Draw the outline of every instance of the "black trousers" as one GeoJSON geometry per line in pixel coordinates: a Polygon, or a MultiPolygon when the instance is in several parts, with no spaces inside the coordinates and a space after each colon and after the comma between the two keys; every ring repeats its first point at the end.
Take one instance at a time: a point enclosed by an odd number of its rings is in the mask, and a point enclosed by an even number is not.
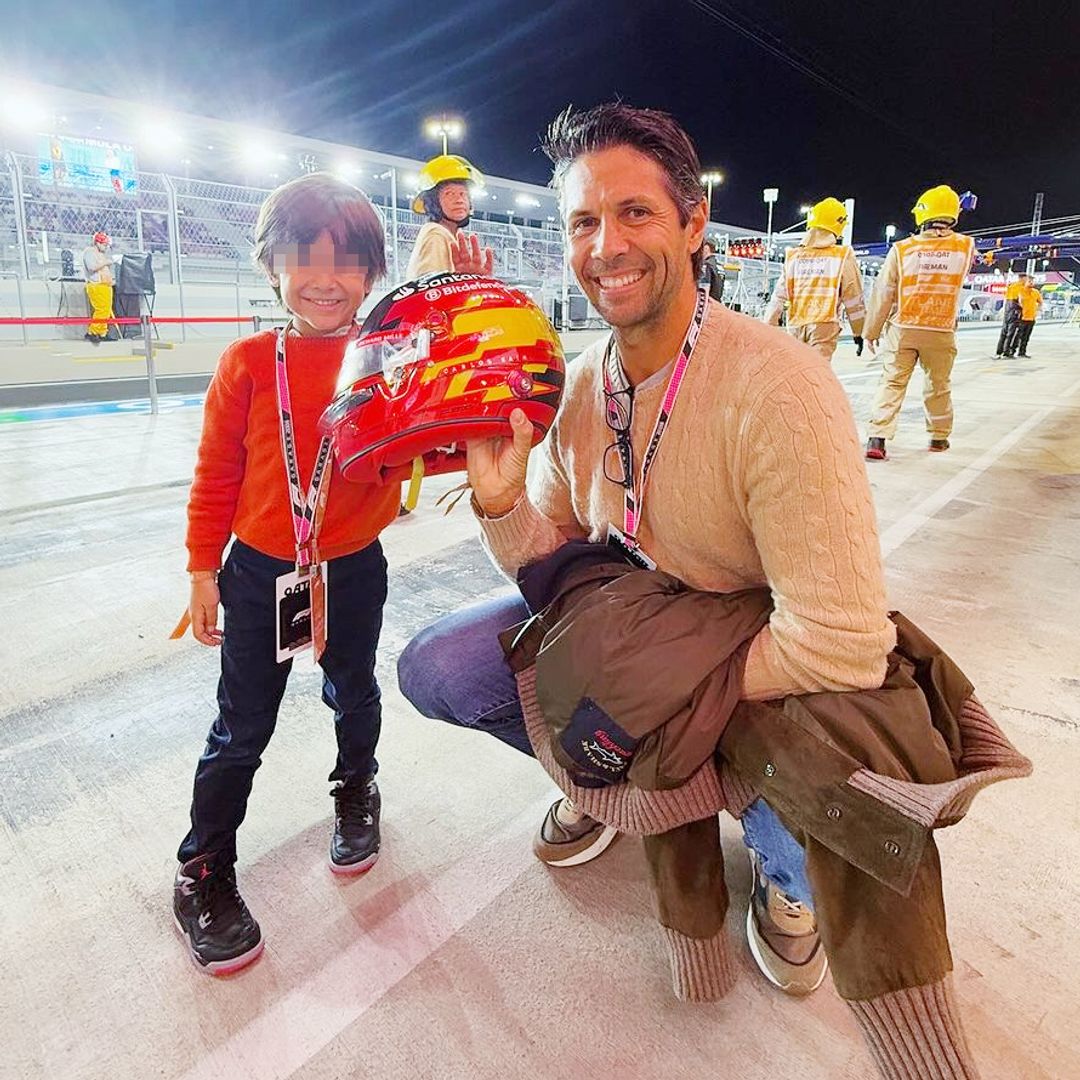
{"type": "MultiPolygon", "coordinates": [[[[236,832],[244,818],[255,772],[274,730],[292,661],[275,662],[275,579],[293,569],[293,563],[268,556],[236,540],[219,577],[224,619],[218,699],[219,709],[195,773],[190,829],[177,854],[182,862],[199,855],[215,853],[224,860],[236,861],[236,832]]],[[[380,691],[375,676],[375,660],[387,591],[387,565],[378,540],[359,552],[329,562],[327,573],[327,645],[320,662],[323,672],[323,701],[333,710],[338,751],[330,782],[363,783],[377,771],[375,752],[381,725],[380,691]]]]}
{"type": "Polygon", "coordinates": [[[1013,352],[1017,352],[1022,355],[1026,355],[1029,342],[1033,328],[1035,324],[1035,320],[1020,320],[1015,335],[1015,343],[1012,349],[1008,350],[1008,355],[1013,355],[1013,352]]]}
{"type": "Polygon", "coordinates": [[[1012,334],[1019,320],[1020,311],[1019,305],[1014,302],[1007,302],[1004,310],[1001,330],[995,352],[999,356],[1005,353],[1012,334]]]}

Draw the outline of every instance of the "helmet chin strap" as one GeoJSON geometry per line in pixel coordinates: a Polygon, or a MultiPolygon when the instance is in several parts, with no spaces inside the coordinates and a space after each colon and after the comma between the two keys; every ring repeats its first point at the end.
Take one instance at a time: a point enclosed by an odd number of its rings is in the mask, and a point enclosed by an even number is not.
{"type": "Polygon", "coordinates": [[[443,213],[442,220],[450,223],[460,229],[463,229],[467,227],[471,219],[471,214],[467,213],[463,218],[457,220],[450,218],[443,213]]]}

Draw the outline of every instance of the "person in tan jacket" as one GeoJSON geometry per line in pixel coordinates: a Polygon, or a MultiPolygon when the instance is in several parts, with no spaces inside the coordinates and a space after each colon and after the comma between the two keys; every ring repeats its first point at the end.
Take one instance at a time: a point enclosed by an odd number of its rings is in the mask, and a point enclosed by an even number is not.
{"type": "Polygon", "coordinates": [[[844,204],[834,197],[828,197],[813,205],[807,217],[807,234],[802,244],[786,251],[784,272],[779,279],[765,314],[765,321],[772,325],[779,325],[786,305],[788,332],[819,351],[827,360],[831,360],[837,346],[840,332],[839,307],[843,305],[853,333],[858,355],[862,354],[864,314],[863,283],[852,249],[840,242],[848,217],[844,204]]]}
{"type": "Polygon", "coordinates": [[[868,425],[867,460],[886,459],[885,441],[895,436],[898,416],[916,362],[924,369],[924,405],[930,452],[947,451],[953,423],[951,374],[957,351],[955,330],[962,288],[975,256],[975,240],[954,230],[961,207],[959,194],[944,184],[925,191],[912,209],[919,232],[892,245],[874,286],[864,327],[864,337],[873,349],[884,331],[883,369],[868,425]]]}
{"type": "Polygon", "coordinates": [[[406,280],[410,281],[429,273],[453,271],[454,267],[453,250],[460,231],[467,226],[472,212],[470,184],[482,185],[483,177],[466,159],[457,155],[443,154],[429,161],[420,173],[420,189],[412,204],[413,213],[426,215],[429,220],[420,229],[406,270],[406,280]]]}

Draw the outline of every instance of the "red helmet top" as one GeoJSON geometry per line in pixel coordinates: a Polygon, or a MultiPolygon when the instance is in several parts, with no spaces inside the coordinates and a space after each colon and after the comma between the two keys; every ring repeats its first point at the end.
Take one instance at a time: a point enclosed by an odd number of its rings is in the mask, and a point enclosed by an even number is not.
{"type": "Polygon", "coordinates": [[[358,339],[347,349],[335,398],[323,415],[322,426],[332,435],[336,459],[345,477],[359,482],[394,483],[410,477],[415,459],[422,458],[425,475],[465,470],[465,442],[511,434],[509,414],[520,407],[534,425],[534,444],[542,439],[554,420],[566,375],[561,342],[540,308],[523,292],[493,279],[467,274],[438,273],[399,286],[383,298],[364,321],[358,339]]]}
{"type": "Polygon", "coordinates": [[[92,241],[95,244],[111,245],[111,237],[105,232],[99,230],[93,234],[92,241]]]}

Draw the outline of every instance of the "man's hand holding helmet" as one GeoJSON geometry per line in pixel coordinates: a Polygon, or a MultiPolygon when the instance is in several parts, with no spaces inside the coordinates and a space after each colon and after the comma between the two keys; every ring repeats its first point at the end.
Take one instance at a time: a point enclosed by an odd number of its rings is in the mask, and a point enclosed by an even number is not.
{"type": "Polygon", "coordinates": [[[508,513],[518,503],[525,491],[528,458],[533,440],[533,426],[522,409],[514,409],[509,418],[513,434],[512,438],[500,437],[469,442],[466,449],[467,475],[476,502],[486,516],[495,517],[508,513]]]}

